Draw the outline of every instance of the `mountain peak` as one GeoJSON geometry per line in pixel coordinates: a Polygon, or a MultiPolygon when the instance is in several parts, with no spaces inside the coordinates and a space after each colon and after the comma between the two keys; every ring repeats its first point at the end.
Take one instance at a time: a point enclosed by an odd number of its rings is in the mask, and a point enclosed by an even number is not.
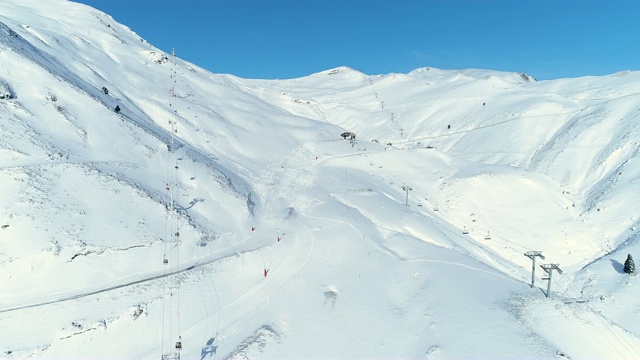
{"type": "Polygon", "coordinates": [[[362,73],[358,71],[346,66],[340,66],[335,68],[326,70],[312,74],[311,76],[324,76],[341,74],[348,73],[362,73]]]}

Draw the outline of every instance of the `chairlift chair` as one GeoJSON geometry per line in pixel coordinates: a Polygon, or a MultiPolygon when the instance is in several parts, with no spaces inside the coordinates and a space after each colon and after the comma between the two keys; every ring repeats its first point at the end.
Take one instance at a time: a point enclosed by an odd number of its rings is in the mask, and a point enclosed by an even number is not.
{"type": "Polygon", "coordinates": [[[488,231],[484,238],[485,240],[489,240],[491,239],[490,232],[488,231]]]}
{"type": "Polygon", "coordinates": [[[466,228],[466,227],[467,226],[463,227],[462,233],[465,234],[469,234],[469,232],[466,228]]]}
{"type": "Polygon", "coordinates": [[[421,207],[422,205],[421,201],[419,199],[417,206],[421,207]]]}

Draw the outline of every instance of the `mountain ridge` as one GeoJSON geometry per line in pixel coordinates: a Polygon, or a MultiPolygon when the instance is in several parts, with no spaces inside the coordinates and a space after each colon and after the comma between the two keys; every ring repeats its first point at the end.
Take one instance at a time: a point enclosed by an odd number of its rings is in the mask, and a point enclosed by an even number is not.
{"type": "Polygon", "coordinates": [[[185,344],[183,357],[317,357],[528,358],[637,356],[640,328],[625,315],[640,309],[640,302],[633,299],[635,278],[620,273],[622,257],[638,248],[640,200],[633,189],[640,176],[638,161],[639,72],[621,72],[609,76],[537,81],[528,74],[477,69],[446,70],[424,67],[405,74],[368,75],[344,66],[295,79],[261,80],[212,73],[153,47],[124,25],[90,7],[61,0],[46,2],[8,0],[0,5],[0,91],[11,95],[0,100],[0,270],[5,276],[0,294],[0,318],[8,325],[1,333],[0,357],[11,359],[81,356],[154,358],[173,350],[179,332],[185,344]],[[523,254],[543,250],[548,262],[559,263],[565,274],[555,274],[551,297],[546,299],[538,267],[538,287],[529,288],[531,260],[523,254]],[[543,322],[578,332],[558,335],[542,326],[543,322]],[[344,131],[356,133],[356,140],[340,138],[344,131]]]}

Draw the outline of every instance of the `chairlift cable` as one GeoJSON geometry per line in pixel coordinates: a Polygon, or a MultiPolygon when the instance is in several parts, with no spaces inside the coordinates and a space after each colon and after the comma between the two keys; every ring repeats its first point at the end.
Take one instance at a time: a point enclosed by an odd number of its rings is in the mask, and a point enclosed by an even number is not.
{"type": "Polygon", "coordinates": [[[182,348],[180,326],[180,288],[179,283],[173,291],[168,283],[167,275],[177,272],[180,266],[179,255],[180,242],[179,238],[179,220],[174,198],[178,179],[177,173],[178,169],[175,135],[177,131],[177,118],[175,88],[176,81],[175,58],[175,50],[172,50],[170,100],[169,105],[171,113],[169,122],[171,135],[169,144],[167,144],[168,152],[166,170],[166,179],[165,186],[168,193],[169,202],[165,217],[164,251],[163,262],[162,332],[161,345],[161,360],[180,359],[180,352],[182,348]],[[174,331],[177,327],[177,339],[173,347],[174,331]],[[168,342],[169,347],[165,354],[165,341],[168,342]],[[174,324],[174,316],[177,320],[174,324]]]}
{"type": "MultiPolygon", "coordinates": [[[[604,325],[607,331],[613,335],[627,351],[635,354],[635,358],[640,358],[640,353],[623,337],[619,337],[615,328],[609,323],[603,319],[601,314],[597,311],[588,303],[584,306],[586,306],[590,312],[594,314],[598,321],[604,325]]],[[[564,274],[560,274],[561,278],[564,278],[571,288],[572,287],[576,291],[582,294],[580,290],[576,285],[569,277],[564,274]]],[[[612,345],[617,352],[622,356],[622,355],[615,345],[610,340],[606,338],[600,329],[588,319],[586,320],[592,323],[610,345],[612,345]]],[[[579,306],[578,311],[582,312],[585,317],[584,312],[579,306]]],[[[569,289],[567,288],[564,293],[569,289]]]]}
{"type": "MultiPolygon", "coordinates": [[[[173,173],[173,178],[171,194],[171,209],[175,224],[175,231],[174,236],[176,253],[175,266],[176,272],[179,268],[180,264],[180,259],[179,252],[180,248],[179,227],[179,219],[175,201],[175,191],[178,181],[178,174],[177,151],[173,151],[174,168],[173,173]]],[[[175,49],[172,49],[172,59],[171,63],[172,73],[172,83],[171,94],[173,101],[173,113],[174,115],[172,125],[171,142],[172,148],[175,146],[175,138],[177,131],[177,100],[176,93],[177,71],[175,49]]],[[[176,358],[180,358],[179,352],[182,348],[181,339],[180,316],[180,283],[176,287],[176,301],[176,326],[178,339],[175,346],[176,358]]]]}
{"type": "MultiPolygon", "coordinates": [[[[606,321],[602,317],[591,305],[587,303],[586,306],[589,310],[605,328],[605,330],[615,337],[628,353],[632,354],[638,358],[640,358],[640,353],[623,337],[619,336],[618,329],[612,328],[612,325],[606,321]]],[[[584,310],[578,307],[578,311],[582,313],[585,320],[593,325],[605,340],[606,342],[610,344],[613,348],[620,356],[624,357],[623,353],[616,344],[613,343],[611,339],[607,337],[603,331],[603,329],[588,318],[584,310]]],[[[509,243],[504,245],[512,250],[517,251],[513,246],[530,251],[532,251],[528,247],[500,237],[498,237],[502,242],[509,243]]],[[[579,291],[572,281],[568,280],[569,285],[573,287],[579,291]]],[[[391,178],[387,176],[391,182],[397,183],[396,179],[391,178]]],[[[418,194],[412,194],[411,197],[415,198],[418,194]]],[[[566,275],[560,275],[565,278],[566,278],[566,275]]]]}

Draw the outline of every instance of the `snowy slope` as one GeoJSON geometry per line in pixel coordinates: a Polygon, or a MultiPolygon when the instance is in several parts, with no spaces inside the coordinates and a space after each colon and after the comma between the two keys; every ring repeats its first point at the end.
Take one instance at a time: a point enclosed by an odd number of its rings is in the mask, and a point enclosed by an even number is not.
{"type": "Polygon", "coordinates": [[[456,71],[422,68],[407,74],[369,75],[344,67],[289,80],[258,80],[211,73],[155,48],[126,27],[90,7],[63,0],[7,0],[0,3],[0,269],[0,358],[150,358],[176,356],[175,342],[182,341],[181,358],[402,358],[459,359],[640,358],[640,326],[628,315],[640,312],[635,277],[622,273],[622,262],[638,249],[640,198],[634,190],[640,176],[637,125],[640,112],[640,73],[626,72],[600,77],[538,81],[529,75],[474,69],[456,71]],[[564,273],[554,272],[549,299],[540,266],[531,289],[531,260],[523,255],[529,251],[543,251],[539,264],[558,264],[564,273]],[[358,134],[352,142],[339,137],[345,130],[358,134]]]}

